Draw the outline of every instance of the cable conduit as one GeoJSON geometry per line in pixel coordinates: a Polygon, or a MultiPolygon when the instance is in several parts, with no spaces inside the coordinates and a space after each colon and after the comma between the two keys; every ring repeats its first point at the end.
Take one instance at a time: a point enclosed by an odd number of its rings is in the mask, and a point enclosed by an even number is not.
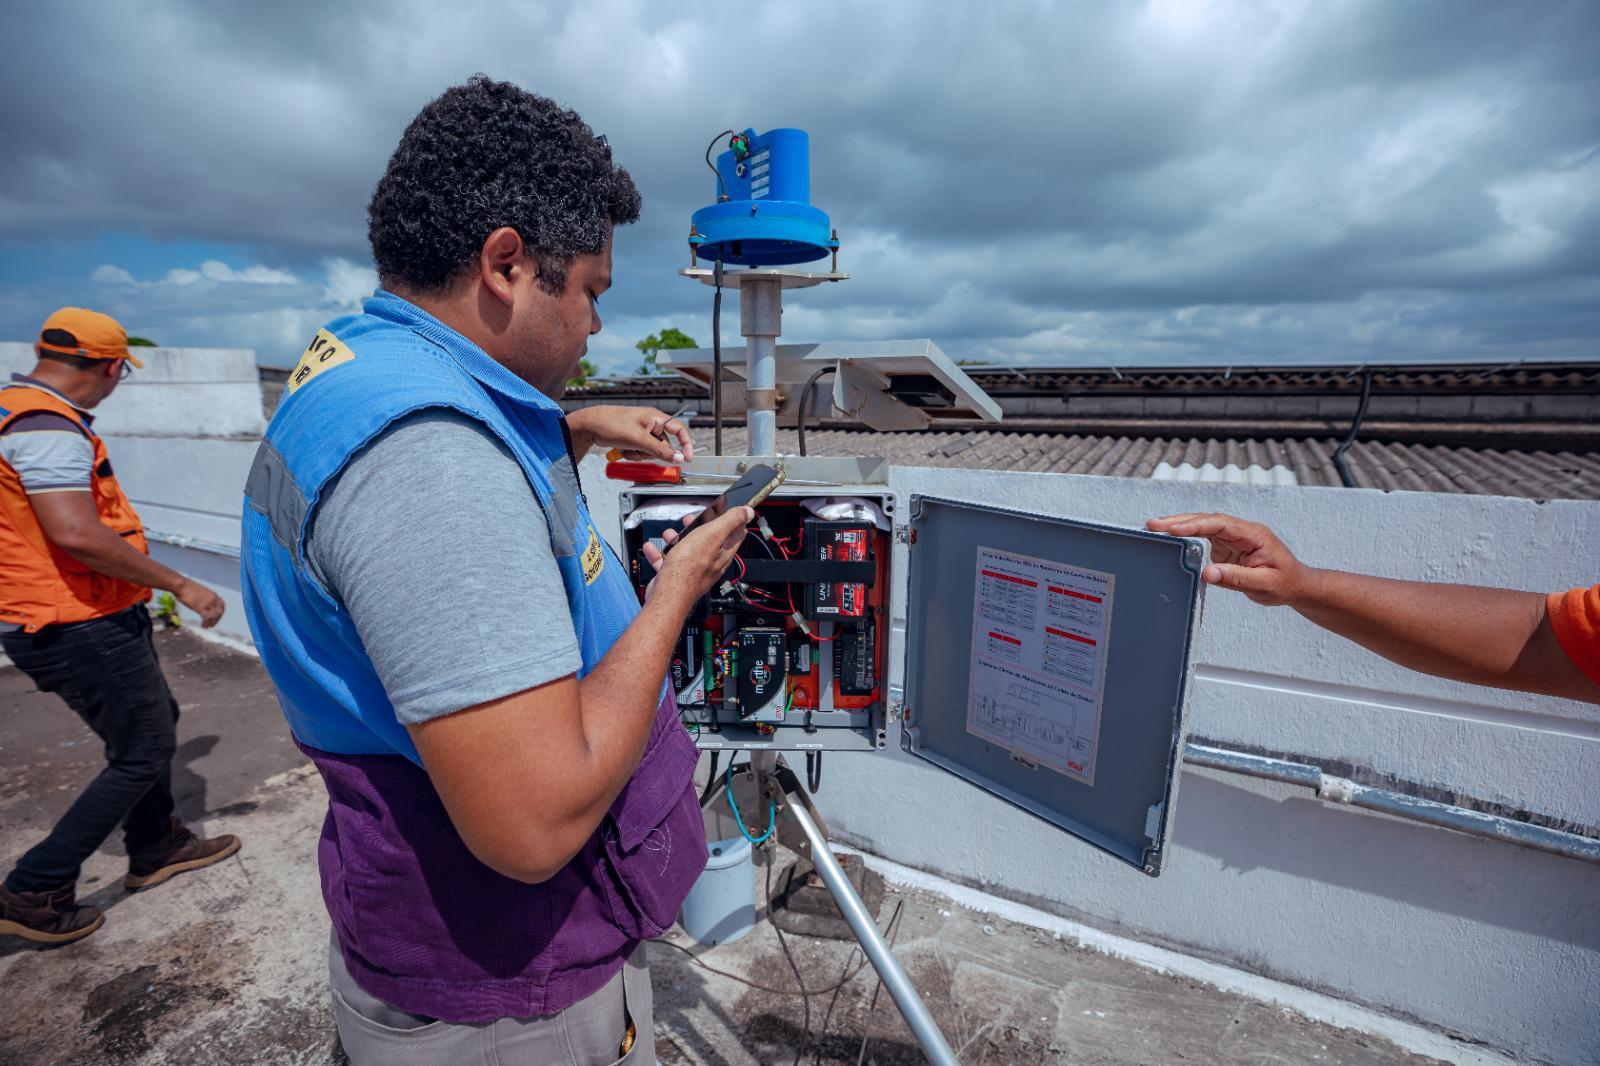
{"type": "Polygon", "coordinates": [[[1191,765],[1285,783],[1311,789],[1325,802],[1360,807],[1423,823],[1529,847],[1600,865],[1600,840],[1357,783],[1349,779],[1327,774],[1317,766],[1191,743],[1185,744],[1183,760],[1191,765]]]}

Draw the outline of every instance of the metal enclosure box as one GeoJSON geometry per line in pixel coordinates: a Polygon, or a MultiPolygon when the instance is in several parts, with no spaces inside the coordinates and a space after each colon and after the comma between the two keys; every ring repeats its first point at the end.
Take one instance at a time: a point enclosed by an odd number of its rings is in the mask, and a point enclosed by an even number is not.
{"type": "MultiPolygon", "coordinates": [[[[831,695],[818,694],[819,709],[810,716],[819,728],[813,733],[789,721],[774,721],[770,715],[753,716],[748,723],[722,723],[718,732],[700,729],[694,740],[702,750],[844,751],[871,752],[887,746],[886,695],[861,708],[835,709],[831,695]],[[762,735],[757,727],[772,729],[762,735]]],[[[876,504],[892,524],[896,505],[893,493],[883,484],[846,484],[817,487],[781,485],[768,500],[781,503],[823,497],[863,498],[876,504]]],[[[720,485],[635,485],[621,492],[618,509],[624,524],[642,502],[670,498],[710,500],[722,490],[720,485]]],[[[806,477],[825,472],[841,478],[849,472],[883,470],[882,460],[790,459],[785,464],[806,477]]],[[[886,646],[891,606],[889,590],[895,587],[892,552],[883,552],[882,602],[885,615],[878,640],[886,646]]],[[[815,648],[819,671],[836,677],[841,667],[834,642],[819,642],[815,648]]],[[[737,461],[727,456],[697,463],[697,468],[734,469],[737,461]]],[[[707,713],[681,708],[686,724],[704,725],[707,713]]],[[[888,664],[885,660],[879,690],[887,694],[888,664]]],[[[887,544],[893,538],[886,531],[883,538],[887,544]]]]}
{"type": "MultiPolygon", "coordinates": [[[[899,596],[892,554],[884,559],[884,603],[891,618],[906,620],[901,700],[887,683],[870,709],[833,714],[818,732],[766,718],[699,733],[695,741],[705,750],[875,751],[887,745],[887,719],[899,716],[901,749],[1098,847],[1154,877],[1159,874],[1172,821],[1192,673],[1191,661],[1203,603],[1205,542],[914,494],[900,514],[887,486],[783,487],[772,494],[775,501],[831,496],[865,497],[877,503],[893,525],[893,538],[906,545],[904,601],[899,596]]],[[[644,500],[683,496],[710,500],[715,487],[638,485],[620,494],[623,520],[644,500]]],[[[844,666],[824,642],[833,676],[844,666]]],[[[685,712],[690,725],[706,719],[685,712]]]]}
{"type": "Polygon", "coordinates": [[[1204,542],[912,494],[907,525],[908,578],[902,748],[1093,844],[1152,876],[1159,874],[1175,801],[1191,678],[1191,658],[1203,601],[1204,542]]]}

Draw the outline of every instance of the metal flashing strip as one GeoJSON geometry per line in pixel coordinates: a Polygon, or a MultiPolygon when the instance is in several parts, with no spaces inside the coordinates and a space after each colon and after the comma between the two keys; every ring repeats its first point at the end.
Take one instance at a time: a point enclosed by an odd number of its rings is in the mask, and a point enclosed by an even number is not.
{"type": "Polygon", "coordinates": [[[206,540],[181,534],[173,534],[147,529],[144,534],[148,540],[183,548],[239,559],[242,555],[239,547],[206,540]]]}
{"type": "Polygon", "coordinates": [[[1230,773],[1277,781],[1311,789],[1324,801],[1366,808],[1398,817],[1525,846],[1600,865],[1600,840],[1360,784],[1347,778],[1326,774],[1316,766],[1231,750],[1198,745],[1191,742],[1184,746],[1184,763],[1230,773]]]}

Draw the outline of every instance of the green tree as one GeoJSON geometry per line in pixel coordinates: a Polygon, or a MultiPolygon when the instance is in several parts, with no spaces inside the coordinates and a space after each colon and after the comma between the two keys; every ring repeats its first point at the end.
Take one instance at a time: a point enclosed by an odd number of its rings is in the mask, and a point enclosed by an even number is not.
{"type": "Polygon", "coordinates": [[[593,362],[586,357],[581,359],[577,373],[566,381],[567,387],[572,388],[582,387],[588,384],[591,378],[595,377],[597,373],[597,368],[593,362]]]}
{"type": "Polygon", "coordinates": [[[156,342],[139,336],[128,336],[127,343],[129,347],[157,347],[156,342]]]}
{"type": "Polygon", "coordinates": [[[635,373],[642,376],[660,375],[666,372],[658,364],[658,353],[662,350],[697,348],[697,342],[676,328],[668,327],[659,334],[652,334],[635,345],[644,354],[644,358],[635,373]]]}

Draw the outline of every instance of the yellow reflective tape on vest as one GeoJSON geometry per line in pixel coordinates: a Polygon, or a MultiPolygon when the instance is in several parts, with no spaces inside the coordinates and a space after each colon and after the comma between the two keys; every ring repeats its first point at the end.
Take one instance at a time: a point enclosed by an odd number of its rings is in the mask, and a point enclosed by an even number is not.
{"type": "Polygon", "coordinates": [[[319,329],[289,377],[287,389],[290,394],[319,373],[355,359],[355,353],[325,329],[319,329]]]}
{"type": "Polygon", "coordinates": [[[600,542],[592,526],[589,531],[589,541],[582,554],[581,561],[586,584],[592,584],[601,572],[604,565],[604,553],[600,542]]]}

